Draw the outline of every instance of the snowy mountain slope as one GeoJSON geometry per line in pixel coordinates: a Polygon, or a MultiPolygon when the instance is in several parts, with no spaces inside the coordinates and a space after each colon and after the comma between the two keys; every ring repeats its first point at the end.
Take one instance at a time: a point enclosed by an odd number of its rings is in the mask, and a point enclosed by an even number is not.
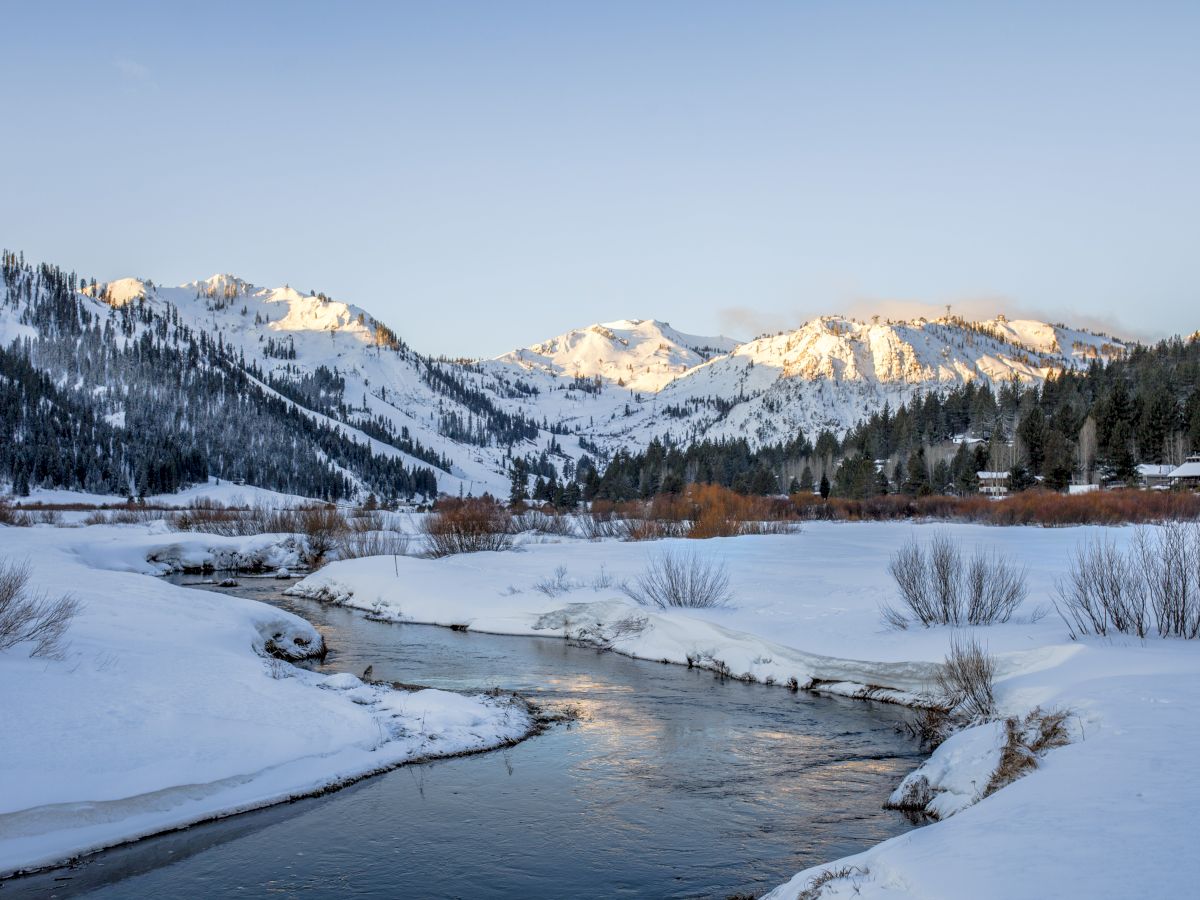
{"type": "Polygon", "coordinates": [[[290,287],[261,288],[230,275],[217,275],[173,288],[156,286],[153,282],[126,279],[84,290],[117,307],[139,301],[165,316],[175,311],[183,321],[244,355],[247,365],[259,366],[265,375],[264,385],[268,391],[316,374],[323,366],[345,381],[342,389],[323,391],[330,406],[346,406],[344,410],[309,409],[318,421],[339,421],[377,453],[399,457],[411,465],[428,465],[431,455],[448,462],[436,471],[440,490],[451,494],[500,490],[507,482],[499,455],[450,440],[443,433],[443,416],[471,417],[470,411],[438,393],[421,373],[440,364],[412,352],[391,330],[360,308],[316,294],[304,294],[290,287]],[[385,421],[403,438],[424,451],[414,456],[363,432],[362,423],[385,421]]]}
{"type": "MultiPolygon", "coordinates": [[[[950,388],[974,380],[997,386],[1014,378],[1034,384],[1059,371],[1124,354],[1125,344],[1109,337],[1032,320],[970,322],[957,318],[865,322],[834,316],[817,318],[798,329],[738,344],[727,337],[696,337],[655,319],[621,320],[581,328],[489,360],[467,361],[425,357],[361,307],[290,287],[261,288],[231,275],[217,275],[171,288],[134,278],[78,284],[78,296],[99,322],[121,313],[141,330],[166,335],[177,325],[206,336],[269,395],[284,398],[315,422],[334,426],[375,453],[434,470],[439,491],[447,493],[507,493],[507,473],[512,457],[540,460],[542,471],[564,474],[589,446],[603,455],[621,448],[639,450],[657,436],[682,443],[700,439],[744,438],[754,445],[790,440],[800,432],[812,439],[822,428],[842,432],[887,403],[893,407],[920,392],[950,388]]],[[[39,326],[6,287],[0,295],[0,344],[37,335],[39,326]]],[[[110,403],[99,412],[112,422],[123,422],[124,410],[110,403]]],[[[113,340],[135,340],[136,332],[113,340]]]]}
{"type": "Polygon", "coordinates": [[[498,358],[502,362],[511,363],[523,369],[540,371],[559,377],[608,382],[637,391],[659,391],[672,380],[714,356],[730,352],[737,346],[737,342],[727,337],[702,337],[679,332],[663,321],[649,320],[620,320],[576,329],[527,348],[515,350],[498,358]]]}
{"type": "Polygon", "coordinates": [[[641,446],[656,434],[681,442],[704,438],[745,438],[755,445],[789,439],[800,430],[811,437],[824,428],[841,433],[888,402],[894,407],[921,391],[945,389],[974,380],[997,386],[1014,378],[1033,384],[1067,368],[1085,367],[1092,359],[1110,359],[1125,352],[1125,344],[1107,337],[1033,321],[1008,321],[1003,318],[977,323],[956,319],[866,323],[839,317],[822,317],[799,329],[750,341],[676,376],[651,397],[620,397],[620,413],[609,404],[607,421],[589,426],[592,438],[602,443],[641,446]]]}

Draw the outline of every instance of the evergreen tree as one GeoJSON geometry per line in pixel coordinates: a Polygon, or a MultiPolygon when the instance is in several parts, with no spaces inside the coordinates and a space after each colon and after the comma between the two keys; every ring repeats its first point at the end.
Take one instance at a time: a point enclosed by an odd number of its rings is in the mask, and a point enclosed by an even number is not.
{"type": "Polygon", "coordinates": [[[1041,474],[1045,455],[1046,425],[1045,416],[1039,406],[1033,406],[1021,421],[1017,429],[1017,434],[1024,446],[1029,469],[1035,474],[1041,474]]]}
{"type": "Polygon", "coordinates": [[[1026,466],[1023,462],[1017,462],[1011,468],[1009,472],[1008,489],[1010,493],[1017,493],[1025,491],[1037,484],[1037,479],[1031,474],[1026,466]]]}
{"type": "Polygon", "coordinates": [[[800,477],[799,486],[799,491],[807,493],[812,493],[814,489],[814,477],[811,467],[807,464],[805,464],[800,477]]]}
{"type": "Polygon", "coordinates": [[[515,507],[520,506],[530,499],[527,488],[528,476],[522,460],[517,459],[513,462],[511,473],[509,505],[515,507]]]}

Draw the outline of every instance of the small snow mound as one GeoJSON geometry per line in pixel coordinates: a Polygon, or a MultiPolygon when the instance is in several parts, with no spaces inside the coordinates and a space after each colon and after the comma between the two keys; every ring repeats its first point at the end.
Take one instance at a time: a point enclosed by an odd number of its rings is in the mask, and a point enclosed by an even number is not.
{"type": "Polygon", "coordinates": [[[333,690],[343,691],[348,690],[352,690],[363,686],[363,682],[357,677],[350,673],[336,673],[325,678],[320,682],[320,686],[333,690]]]}

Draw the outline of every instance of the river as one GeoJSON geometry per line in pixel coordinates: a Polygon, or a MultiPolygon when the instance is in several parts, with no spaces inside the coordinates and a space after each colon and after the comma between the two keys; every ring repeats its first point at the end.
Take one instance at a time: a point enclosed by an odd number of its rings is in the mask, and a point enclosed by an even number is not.
{"type": "Polygon", "coordinates": [[[214,822],[97,854],[83,865],[0,884],[0,900],[18,897],[376,897],[483,898],[718,897],[761,894],[805,867],[851,854],[912,827],[901,813],[882,810],[882,801],[922,754],[901,726],[909,712],[893,706],[792,692],[782,688],[717,679],[711,672],[638,660],[570,645],[561,639],[496,636],[370,621],[358,613],[280,594],[280,581],[244,578],[232,592],[283,607],[315,623],[333,649],[319,669],[360,673],[372,665],[373,677],[454,690],[500,689],[517,691],[552,711],[569,712],[575,720],[503,751],[408,766],[326,795],[214,822]]]}

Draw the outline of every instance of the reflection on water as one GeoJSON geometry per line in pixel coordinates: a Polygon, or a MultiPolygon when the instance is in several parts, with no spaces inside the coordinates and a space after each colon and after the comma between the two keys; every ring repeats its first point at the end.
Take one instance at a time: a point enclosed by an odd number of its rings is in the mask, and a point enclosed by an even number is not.
{"type": "Polygon", "coordinates": [[[896,728],[906,714],[897,708],[718,680],[709,673],[571,647],[562,640],[501,637],[372,622],[349,611],[282,597],[274,580],[245,579],[233,592],[288,608],[318,625],[333,650],[318,669],[359,673],[372,664],[374,677],[451,689],[501,688],[520,691],[547,707],[571,710],[579,719],[515,747],[480,756],[409,766],[332,794],[166,835],[99,855],[84,866],[2,884],[0,900],[23,896],[174,897],[292,896],[301,897],[724,897],[736,892],[763,892],[809,865],[858,851],[910,827],[902,816],[881,809],[881,802],[917,758],[917,748],[896,728]]]}

